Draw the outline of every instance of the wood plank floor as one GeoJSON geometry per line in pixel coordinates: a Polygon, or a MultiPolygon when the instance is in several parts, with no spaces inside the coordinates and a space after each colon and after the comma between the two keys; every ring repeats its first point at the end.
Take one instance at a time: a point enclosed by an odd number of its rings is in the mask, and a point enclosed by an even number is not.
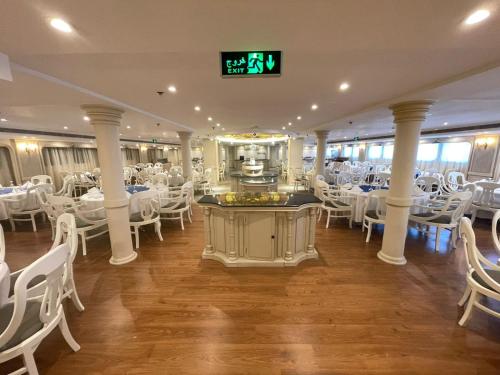
{"type": "MultiPolygon", "coordinates": [[[[86,310],[79,314],[70,302],[64,302],[70,328],[82,349],[77,353],[72,353],[57,330],[37,349],[36,358],[41,374],[279,374],[284,375],[373,374],[500,374],[500,321],[476,311],[467,330],[458,326],[457,321],[463,310],[456,305],[465,285],[463,249],[450,250],[447,246],[447,235],[443,235],[442,250],[439,254],[433,253],[433,240],[411,231],[407,243],[407,265],[403,267],[392,266],[379,261],[375,256],[381,245],[381,228],[376,231],[370,244],[365,244],[360,227],[350,230],[344,222],[335,222],[330,229],[324,230],[324,220],[318,227],[317,246],[321,259],[302,263],[299,267],[282,269],[229,269],[215,262],[200,260],[203,243],[202,212],[196,208],[193,224],[187,224],[184,233],[174,222],[163,226],[164,242],[159,242],[151,229],[141,233],[141,248],[136,262],[120,267],[109,266],[109,243],[106,237],[89,241],[88,257],[77,256],[75,268],[77,287],[86,310]]],[[[50,246],[50,231],[46,225],[41,232],[33,233],[25,226],[17,233],[6,232],[7,261],[13,270],[28,264],[44,252],[50,246]]],[[[491,249],[488,222],[477,222],[478,245],[491,249]]],[[[0,365],[0,374],[12,371],[20,361],[0,365]]]]}

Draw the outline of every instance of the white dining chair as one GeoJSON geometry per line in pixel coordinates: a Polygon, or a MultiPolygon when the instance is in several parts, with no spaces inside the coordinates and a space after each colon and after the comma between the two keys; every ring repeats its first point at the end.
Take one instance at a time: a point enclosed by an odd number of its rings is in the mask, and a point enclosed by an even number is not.
{"type": "Polygon", "coordinates": [[[4,262],[5,260],[5,242],[4,231],[2,226],[0,223],[0,262],[4,262]]]}
{"type": "Polygon", "coordinates": [[[161,234],[160,209],[160,202],[159,193],[155,190],[149,190],[147,191],[140,192],[133,194],[130,198],[129,207],[139,207],[139,212],[132,213],[131,211],[129,219],[130,223],[129,224],[133,229],[132,233],[135,238],[135,246],[137,250],[139,247],[139,227],[147,225],[154,224],[156,232],[160,241],[164,241],[161,234]]]}
{"type": "Polygon", "coordinates": [[[467,218],[462,218],[460,224],[460,230],[464,245],[467,269],[466,278],[467,285],[464,293],[458,304],[461,306],[467,304],[463,314],[459,322],[459,326],[466,326],[472,315],[474,307],[484,312],[497,318],[500,318],[500,312],[493,309],[491,304],[481,298],[492,299],[500,302],[500,266],[492,262],[480,252],[476,245],[476,240],[471,221],[467,218]]]}
{"type": "Polygon", "coordinates": [[[319,180],[316,181],[316,186],[318,197],[322,202],[320,213],[318,216],[318,223],[321,219],[321,215],[323,210],[327,212],[327,219],[325,228],[329,228],[330,220],[331,217],[336,218],[348,218],[350,228],[352,228],[353,214],[353,206],[352,201],[355,197],[352,196],[339,190],[332,190],[326,182],[319,180]]]}
{"type": "MultiPolygon", "coordinates": [[[[73,268],[73,263],[77,253],[78,245],[78,236],[75,219],[73,215],[69,213],[64,213],[57,218],[56,227],[56,233],[55,238],[49,251],[51,251],[62,244],[66,244],[70,249],[70,254],[65,272],[63,294],[62,298],[70,298],[78,311],[84,311],[84,307],[77,293],[74,279],[73,268]]],[[[27,294],[29,298],[34,298],[42,296],[46,287],[46,280],[42,275],[34,278],[28,286],[27,294]]],[[[16,281],[19,276],[24,270],[24,268],[11,273],[10,275],[11,287],[12,288],[11,295],[13,295],[13,288],[16,281]]]]}
{"type": "Polygon", "coordinates": [[[62,244],[46,254],[24,269],[16,280],[14,287],[13,301],[4,305],[0,308],[0,364],[19,356],[23,357],[24,367],[12,373],[19,374],[27,373],[31,375],[37,375],[38,371],[34,357],[34,353],[44,338],[48,335],[58,326],[65,340],[74,352],[78,351],[80,347],[74,339],[69,330],[63,308],[62,301],[64,286],[65,271],[70,255],[70,247],[66,244],[62,244]],[[38,276],[43,276],[46,281],[46,287],[41,298],[32,299],[28,298],[28,291],[30,283],[38,276]]]}
{"type": "Polygon", "coordinates": [[[56,213],[57,217],[64,213],[68,212],[74,214],[76,223],[77,232],[81,239],[82,245],[82,252],[85,257],[87,254],[86,240],[91,239],[104,234],[108,232],[107,221],[104,207],[101,207],[93,209],[87,209],[84,202],[76,202],[71,198],[63,196],[48,196],[47,202],[51,205],[51,209],[56,213]]]}
{"type": "Polygon", "coordinates": [[[75,179],[73,175],[68,175],[63,178],[63,185],[62,187],[59,191],[52,193],[57,196],[61,196],[72,197],[74,191],[75,179]]]}
{"type": "Polygon", "coordinates": [[[495,194],[495,190],[500,190],[500,183],[482,181],[475,183],[476,189],[480,191],[478,199],[474,199],[471,206],[471,211],[472,215],[471,220],[472,224],[474,224],[478,212],[489,212],[495,214],[500,208],[500,193],[498,197],[495,194]]]}
{"type": "Polygon", "coordinates": [[[190,194],[185,190],[181,190],[177,192],[171,192],[167,194],[163,194],[160,198],[160,212],[161,220],[180,220],[182,230],[184,230],[184,213],[188,216],[189,221],[192,222],[190,210],[190,194]]]}
{"type": "Polygon", "coordinates": [[[494,247],[498,257],[497,262],[498,265],[500,265],[500,234],[498,231],[498,226],[500,222],[500,210],[498,210],[495,214],[492,219],[492,225],[491,229],[493,242],[494,243],[494,247]]]}
{"type": "Polygon", "coordinates": [[[368,193],[364,203],[363,212],[363,216],[362,231],[363,233],[366,227],[367,231],[366,244],[370,241],[372,232],[373,224],[385,224],[386,210],[386,199],[388,195],[388,190],[382,189],[377,190],[373,190],[368,193]]]}
{"type": "Polygon", "coordinates": [[[32,176],[30,181],[33,185],[44,184],[53,184],[53,180],[51,176],[47,175],[35,175],[37,176],[32,176]]]}
{"type": "Polygon", "coordinates": [[[26,192],[18,197],[6,198],[3,199],[12,229],[12,232],[16,230],[15,221],[24,222],[31,221],[33,230],[33,232],[37,232],[36,221],[35,219],[37,214],[43,214],[43,210],[37,198],[36,191],[38,187],[37,185],[33,185],[26,190],[26,192]]]}
{"type": "Polygon", "coordinates": [[[428,176],[419,176],[415,181],[414,185],[424,192],[429,194],[430,197],[433,198],[440,194],[441,190],[441,182],[438,177],[428,176]]]}
{"type": "Polygon", "coordinates": [[[456,242],[458,234],[458,230],[457,228],[460,220],[464,215],[466,209],[472,197],[472,193],[469,191],[465,191],[461,192],[456,192],[449,196],[444,205],[439,207],[420,205],[414,205],[412,209],[420,211],[409,215],[409,220],[417,224],[416,229],[427,234],[431,226],[436,227],[435,250],[437,252],[439,251],[440,235],[442,229],[446,229],[451,231],[452,248],[456,248],[456,242]]]}

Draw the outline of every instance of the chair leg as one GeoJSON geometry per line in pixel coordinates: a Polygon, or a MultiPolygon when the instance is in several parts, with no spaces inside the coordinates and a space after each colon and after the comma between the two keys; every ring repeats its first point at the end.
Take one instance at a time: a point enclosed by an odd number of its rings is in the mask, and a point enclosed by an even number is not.
{"type": "Polygon", "coordinates": [[[318,217],[317,222],[320,222],[322,215],[322,211],[324,211],[320,208],[318,208],[319,213],[317,213],[318,217]]]}
{"type": "Polygon", "coordinates": [[[472,310],[477,299],[477,293],[474,289],[471,293],[470,297],[463,315],[458,324],[463,327],[467,324],[470,319],[472,315],[472,310]]]}
{"type": "Polygon", "coordinates": [[[366,243],[369,243],[371,237],[372,229],[372,222],[369,221],[368,224],[368,230],[366,239],[366,243]]]}
{"type": "Polygon", "coordinates": [[[134,231],[135,241],[136,249],[139,249],[139,227],[137,226],[134,227],[134,231]]]}
{"type": "Polygon", "coordinates": [[[181,226],[182,230],[184,230],[183,217],[183,212],[180,213],[180,218],[181,226]]]}
{"type": "Polygon", "coordinates": [[[351,230],[352,228],[353,218],[351,214],[351,217],[349,217],[349,226],[351,230]]]}
{"type": "Polygon", "coordinates": [[[435,247],[435,252],[439,252],[440,238],[441,227],[440,229],[439,225],[436,229],[435,247]]]}
{"type": "Polygon", "coordinates": [[[9,219],[9,220],[11,227],[12,231],[14,232],[16,231],[15,222],[13,219],[9,219]]]}
{"type": "Polygon", "coordinates": [[[327,220],[325,228],[329,228],[330,217],[331,213],[330,215],[330,210],[328,210],[327,220]]]}
{"type": "Polygon", "coordinates": [[[83,232],[79,235],[81,235],[82,245],[82,250],[83,256],[85,256],[87,255],[86,242],[86,237],[85,232],[83,232]]]}
{"type": "Polygon", "coordinates": [[[33,352],[29,349],[26,350],[28,351],[23,352],[23,361],[27,371],[29,375],[38,375],[39,373],[37,369],[36,363],[34,359],[33,352]]]}
{"type": "Polygon", "coordinates": [[[465,304],[469,297],[471,293],[471,289],[469,285],[467,284],[466,288],[463,295],[459,301],[458,304],[459,306],[463,306],[465,304]]]}
{"type": "Polygon", "coordinates": [[[79,345],[74,339],[69,329],[64,313],[63,312],[61,319],[59,323],[59,327],[64,338],[67,343],[71,348],[74,352],[76,352],[80,350],[80,346],[79,345]]]}
{"type": "Polygon", "coordinates": [[[163,242],[163,238],[161,232],[161,223],[162,222],[158,221],[154,223],[155,227],[155,228],[158,236],[161,242],[162,240],[163,242]]]}
{"type": "Polygon", "coordinates": [[[68,282],[68,286],[71,291],[70,297],[77,310],[81,312],[85,310],[85,308],[80,299],[77,292],[73,277],[71,277],[71,278],[68,282]]]}
{"type": "Polygon", "coordinates": [[[36,222],[35,220],[35,216],[34,214],[30,214],[33,230],[33,232],[37,232],[36,222]]]}
{"type": "Polygon", "coordinates": [[[477,209],[473,208],[475,209],[472,209],[471,222],[472,226],[473,225],[476,219],[477,213],[477,209]]]}
{"type": "Polygon", "coordinates": [[[458,231],[456,227],[454,228],[453,228],[451,233],[452,247],[454,249],[456,249],[457,245],[457,243],[458,231]]]}
{"type": "Polygon", "coordinates": [[[188,209],[187,213],[189,222],[192,223],[192,220],[191,215],[188,209]]]}

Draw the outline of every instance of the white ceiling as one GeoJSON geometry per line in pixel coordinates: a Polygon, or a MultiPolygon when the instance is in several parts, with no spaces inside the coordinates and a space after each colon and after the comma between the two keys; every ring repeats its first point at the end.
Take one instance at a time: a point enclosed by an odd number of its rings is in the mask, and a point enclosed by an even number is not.
{"type": "Polygon", "coordinates": [[[0,16],[0,52],[6,53],[13,62],[14,82],[0,81],[0,112],[10,120],[0,126],[91,134],[93,130],[82,119],[81,103],[110,102],[126,107],[122,137],[135,139],[158,138],[175,141],[175,130],[192,129],[201,137],[214,133],[210,126],[219,121],[228,132],[258,126],[263,129],[281,130],[282,125],[292,132],[308,133],[315,129],[332,129],[332,138],[387,134],[391,127],[391,116],[386,105],[396,101],[411,98],[433,98],[438,100],[425,127],[440,128],[446,120],[452,126],[500,122],[500,38],[499,1],[449,0],[283,0],[265,1],[195,0],[171,1],[165,0],[131,1],[109,0],[65,1],[18,1],[2,1],[0,16]],[[282,77],[276,78],[222,79],[219,74],[219,51],[248,50],[278,49],[283,51],[282,77]],[[478,8],[488,8],[493,15],[483,23],[467,27],[462,23],[466,16],[478,8]],[[58,16],[71,23],[75,30],[73,34],[63,34],[51,28],[47,20],[58,16]],[[168,84],[176,84],[178,93],[158,96],[156,91],[165,89],[168,84]],[[343,80],[350,82],[352,88],[343,94],[337,88],[343,80]],[[309,110],[312,103],[320,105],[318,111],[309,110]],[[195,104],[203,107],[201,112],[194,111],[195,104]],[[207,121],[208,115],[214,118],[213,124],[207,121]]]}

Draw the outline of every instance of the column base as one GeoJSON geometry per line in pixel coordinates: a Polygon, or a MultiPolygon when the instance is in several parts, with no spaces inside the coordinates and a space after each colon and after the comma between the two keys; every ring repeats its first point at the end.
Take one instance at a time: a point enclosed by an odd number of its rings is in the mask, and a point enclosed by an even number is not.
{"type": "Polygon", "coordinates": [[[136,259],[138,255],[137,252],[133,251],[128,257],[117,259],[112,256],[109,261],[110,264],[115,265],[122,265],[131,262],[136,259]]]}
{"type": "Polygon", "coordinates": [[[387,263],[395,265],[405,265],[407,262],[406,258],[404,256],[396,258],[394,257],[389,256],[383,253],[381,249],[377,254],[377,257],[381,260],[387,263]]]}

